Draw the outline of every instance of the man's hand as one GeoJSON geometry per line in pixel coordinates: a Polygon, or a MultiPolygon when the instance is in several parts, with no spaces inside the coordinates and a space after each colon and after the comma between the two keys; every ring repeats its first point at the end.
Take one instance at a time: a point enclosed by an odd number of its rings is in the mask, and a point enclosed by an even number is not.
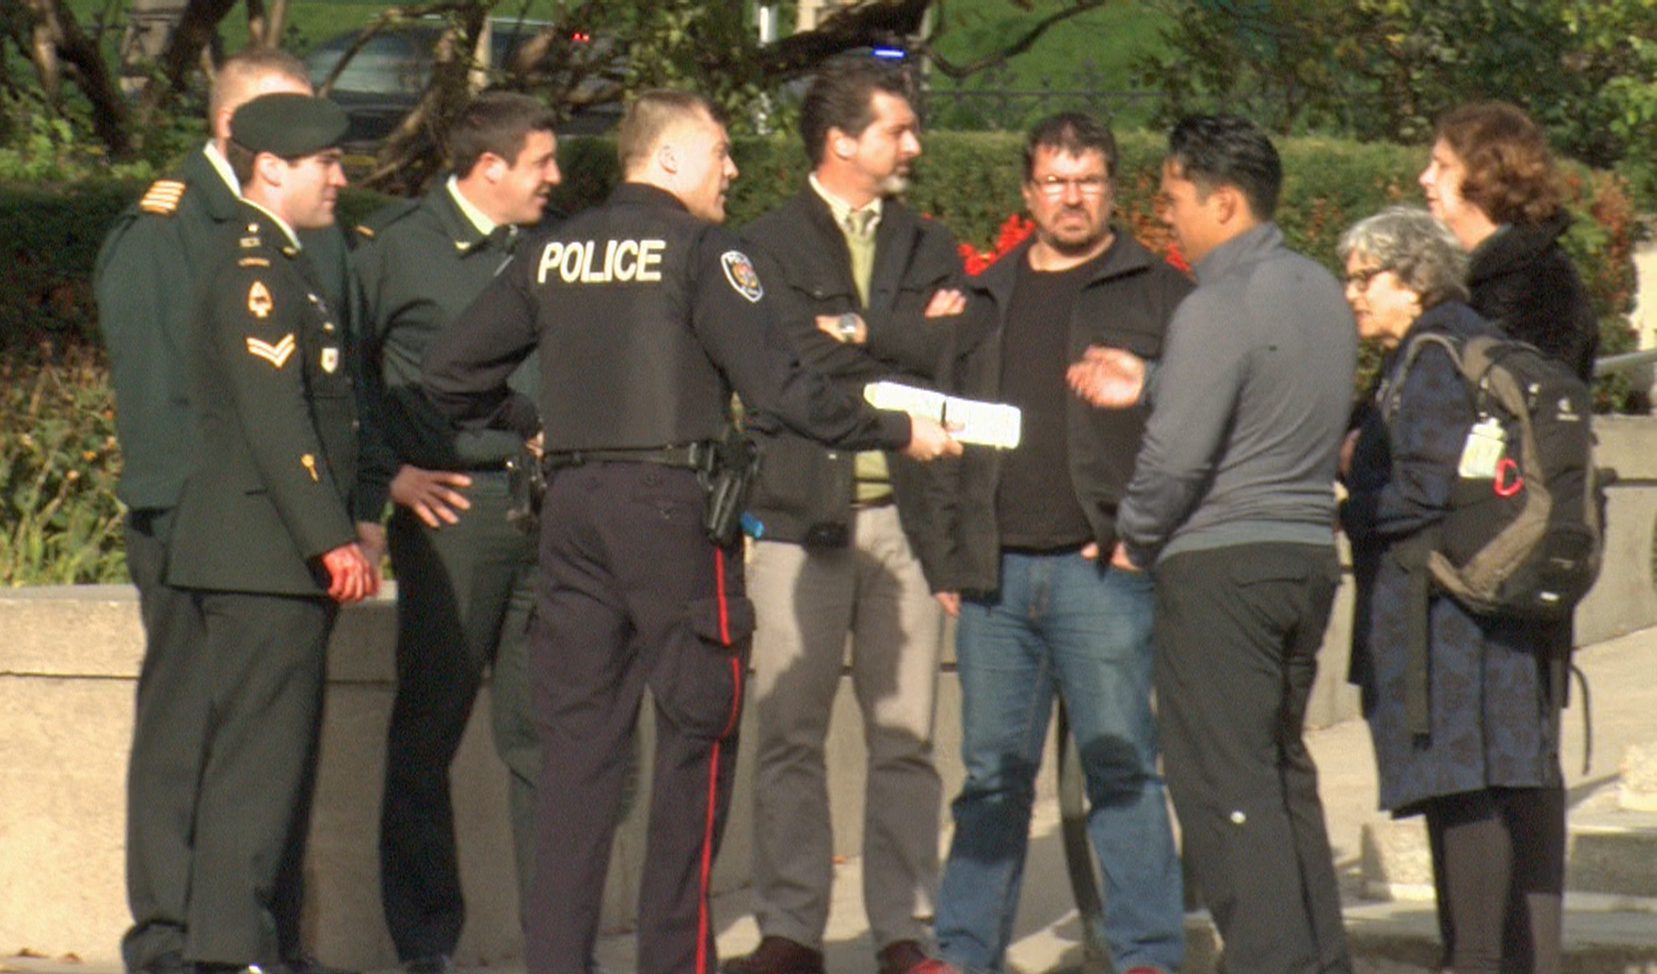
{"type": "Polygon", "coordinates": [[[1067,383],[1076,394],[1093,405],[1104,408],[1123,408],[1132,406],[1139,402],[1145,385],[1146,363],[1142,358],[1126,350],[1100,346],[1091,346],[1085,352],[1082,360],[1071,365],[1067,371],[1067,383]]]}
{"type": "Polygon", "coordinates": [[[951,618],[959,618],[961,596],[959,592],[942,591],[934,593],[934,598],[951,618]]]}
{"type": "Polygon", "coordinates": [[[358,542],[349,542],[322,555],[322,562],[331,577],[327,595],[342,605],[357,602],[378,592],[380,579],[377,566],[372,565],[358,542]]]}
{"type": "Polygon", "coordinates": [[[815,324],[818,329],[839,342],[860,345],[867,344],[868,332],[867,324],[860,315],[852,314],[856,321],[855,331],[849,336],[839,328],[842,315],[819,315],[815,317],[815,324]]]}
{"type": "Polygon", "coordinates": [[[390,496],[394,502],[411,510],[428,526],[435,528],[457,523],[459,519],[458,511],[470,509],[470,501],[458,490],[472,485],[472,479],[464,473],[428,470],[405,464],[399,468],[390,485],[390,496]]]}
{"type": "Polygon", "coordinates": [[[966,306],[966,298],[962,291],[952,288],[941,288],[933,294],[923,314],[926,319],[955,316],[961,314],[966,306]]]}
{"type": "Polygon", "coordinates": [[[1110,563],[1112,568],[1123,571],[1139,573],[1142,569],[1130,559],[1123,543],[1118,542],[1113,551],[1110,563]]]}
{"type": "Polygon", "coordinates": [[[959,456],[962,452],[962,447],[941,424],[927,417],[911,416],[911,438],[901,452],[913,459],[924,462],[934,460],[944,456],[959,456]]]}
{"type": "Polygon", "coordinates": [[[384,526],[377,522],[357,522],[356,526],[358,542],[371,565],[378,567],[382,562],[388,550],[387,534],[384,526]]]}

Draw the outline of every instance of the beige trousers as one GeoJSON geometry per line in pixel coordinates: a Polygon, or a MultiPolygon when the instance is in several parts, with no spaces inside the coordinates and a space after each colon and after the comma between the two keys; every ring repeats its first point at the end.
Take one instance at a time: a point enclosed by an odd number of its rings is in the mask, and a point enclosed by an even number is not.
{"type": "Polygon", "coordinates": [[[941,785],[932,760],[933,723],[943,619],[900,526],[895,506],[855,511],[850,545],[837,549],[812,549],[786,542],[756,542],[749,565],[748,592],[757,609],[751,703],[757,715],[754,866],[756,915],[761,932],[820,948],[830,902],[834,854],[823,748],[833,706],[849,656],[851,686],[860,709],[868,755],[863,834],[864,901],[876,949],[903,939],[924,940],[937,888],[941,785]]]}

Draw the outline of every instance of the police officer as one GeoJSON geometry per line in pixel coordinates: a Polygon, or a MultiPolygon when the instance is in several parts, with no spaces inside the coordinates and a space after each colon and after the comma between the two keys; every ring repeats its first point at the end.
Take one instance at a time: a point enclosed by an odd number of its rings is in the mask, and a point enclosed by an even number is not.
{"type": "Polygon", "coordinates": [[[710,974],[716,965],[707,887],[728,804],[754,609],[744,595],[740,544],[715,545],[704,528],[704,455],[731,424],[731,389],[741,394],[753,423],[781,424],[848,448],[895,447],[921,460],[960,450],[936,422],[874,411],[797,367],[780,335],[761,280],[734,236],[720,227],[727,187],[736,174],[724,125],[704,98],[683,92],[653,90],[630,105],[617,137],[625,181],[604,205],[576,216],[532,245],[430,349],[424,380],[437,403],[463,423],[507,426],[529,434],[535,416],[503,386],[508,372],[540,344],[541,411],[551,477],[542,512],[540,618],[532,645],[533,688],[544,753],[535,880],[525,915],[526,959],[531,974],[587,974],[632,731],[645,687],[655,700],[656,749],[649,830],[641,883],[638,957],[642,974],[710,974]]]}
{"type": "Polygon", "coordinates": [[[294,230],[331,224],[335,200],[344,180],[336,146],[348,126],[343,110],[324,100],[295,93],[261,95],[241,107],[232,118],[227,156],[245,195],[236,208],[239,233],[204,276],[185,368],[199,432],[194,462],[180,501],[167,575],[170,586],[189,590],[205,627],[201,660],[212,701],[187,863],[186,937],[182,959],[203,971],[280,963],[274,890],[285,848],[307,805],[306,787],[313,781],[327,639],[339,604],[358,601],[378,588],[378,571],[359,544],[348,501],[356,469],[357,421],[346,335],[294,230]]]}
{"type": "MultiPolygon", "coordinates": [[[[183,365],[190,345],[191,299],[200,278],[226,244],[236,246],[240,186],[225,158],[232,115],[243,104],[264,92],[310,92],[304,65],[288,53],[268,48],[249,48],[220,64],[209,98],[210,142],[186,158],[178,175],[155,181],[137,204],[121,216],[103,243],[93,275],[101,328],[110,354],[124,467],[117,493],[129,511],[125,534],[126,563],[138,590],[145,637],[127,785],[127,893],[134,923],[123,938],[122,951],[128,971],[175,974],[184,967],[192,813],[197,801],[210,701],[201,654],[202,622],[189,595],[166,584],[164,575],[177,505],[194,450],[194,420],[188,401],[183,365]]],[[[290,838],[277,887],[277,922],[284,964],[297,974],[326,970],[300,950],[299,921],[305,828],[299,826],[290,838]]],[[[298,231],[332,306],[339,307],[345,296],[345,246],[337,227],[298,231]]]]}
{"type": "MultiPolygon", "coordinates": [[[[501,92],[481,95],[462,110],[447,133],[454,174],[421,199],[392,204],[357,228],[361,238],[351,260],[365,342],[366,385],[384,442],[373,436],[365,452],[377,508],[388,493],[396,503],[388,533],[398,584],[397,681],[388,734],[380,833],[381,887],[385,915],[399,959],[410,974],[441,974],[450,969],[464,918],[448,773],[487,665],[493,672],[491,703],[495,745],[510,775],[510,809],[521,893],[527,881],[534,838],[534,783],[541,759],[527,699],[526,645],[534,601],[535,540],[507,519],[512,496],[505,464],[517,457],[525,440],[506,429],[453,432],[418,389],[420,363],[432,338],[472,301],[511,258],[523,225],[540,221],[552,187],[559,182],[553,112],[530,96],[501,92]]],[[[534,364],[526,361],[510,379],[513,387],[532,392],[534,364]]]]}

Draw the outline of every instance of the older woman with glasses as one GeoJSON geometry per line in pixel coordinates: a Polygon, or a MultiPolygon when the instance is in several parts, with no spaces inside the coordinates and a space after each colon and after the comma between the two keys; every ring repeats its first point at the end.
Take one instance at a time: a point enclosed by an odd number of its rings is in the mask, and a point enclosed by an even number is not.
{"type": "Polygon", "coordinates": [[[1348,496],[1341,509],[1341,523],[1351,541],[1358,593],[1354,624],[1351,680],[1360,686],[1379,771],[1380,805],[1398,817],[1426,814],[1445,945],[1445,965],[1456,974],[1559,971],[1565,808],[1558,752],[1560,695],[1552,685],[1537,631],[1518,620],[1475,616],[1448,597],[1432,595],[1411,568],[1422,554],[1427,532],[1444,516],[1474,415],[1465,384],[1447,352],[1428,343],[1405,369],[1411,339],[1434,333],[1456,340],[1501,332],[1466,305],[1466,256],[1457,240],[1426,211],[1395,207],[1354,225],[1340,241],[1348,297],[1361,335],[1386,351],[1374,395],[1343,450],[1342,473],[1348,496]]]}

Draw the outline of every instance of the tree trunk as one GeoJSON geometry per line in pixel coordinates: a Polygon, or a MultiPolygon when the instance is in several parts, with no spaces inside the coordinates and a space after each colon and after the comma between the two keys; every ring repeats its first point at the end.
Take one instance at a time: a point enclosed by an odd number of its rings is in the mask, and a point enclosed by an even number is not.
{"type": "Polygon", "coordinates": [[[146,87],[138,112],[138,128],[140,132],[149,130],[163,109],[170,104],[185,87],[190,72],[196,65],[200,54],[212,39],[219,24],[235,4],[236,0],[190,0],[158,64],[161,76],[146,87]]]}
{"type": "Polygon", "coordinates": [[[99,49],[81,30],[73,15],[60,0],[24,0],[25,8],[35,17],[30,53],[49,103],[61,113],[63,68],[67,67],[90,104],[95,134],[115,157],[126,157],[132,149],[127,109],[99,49]]]}

